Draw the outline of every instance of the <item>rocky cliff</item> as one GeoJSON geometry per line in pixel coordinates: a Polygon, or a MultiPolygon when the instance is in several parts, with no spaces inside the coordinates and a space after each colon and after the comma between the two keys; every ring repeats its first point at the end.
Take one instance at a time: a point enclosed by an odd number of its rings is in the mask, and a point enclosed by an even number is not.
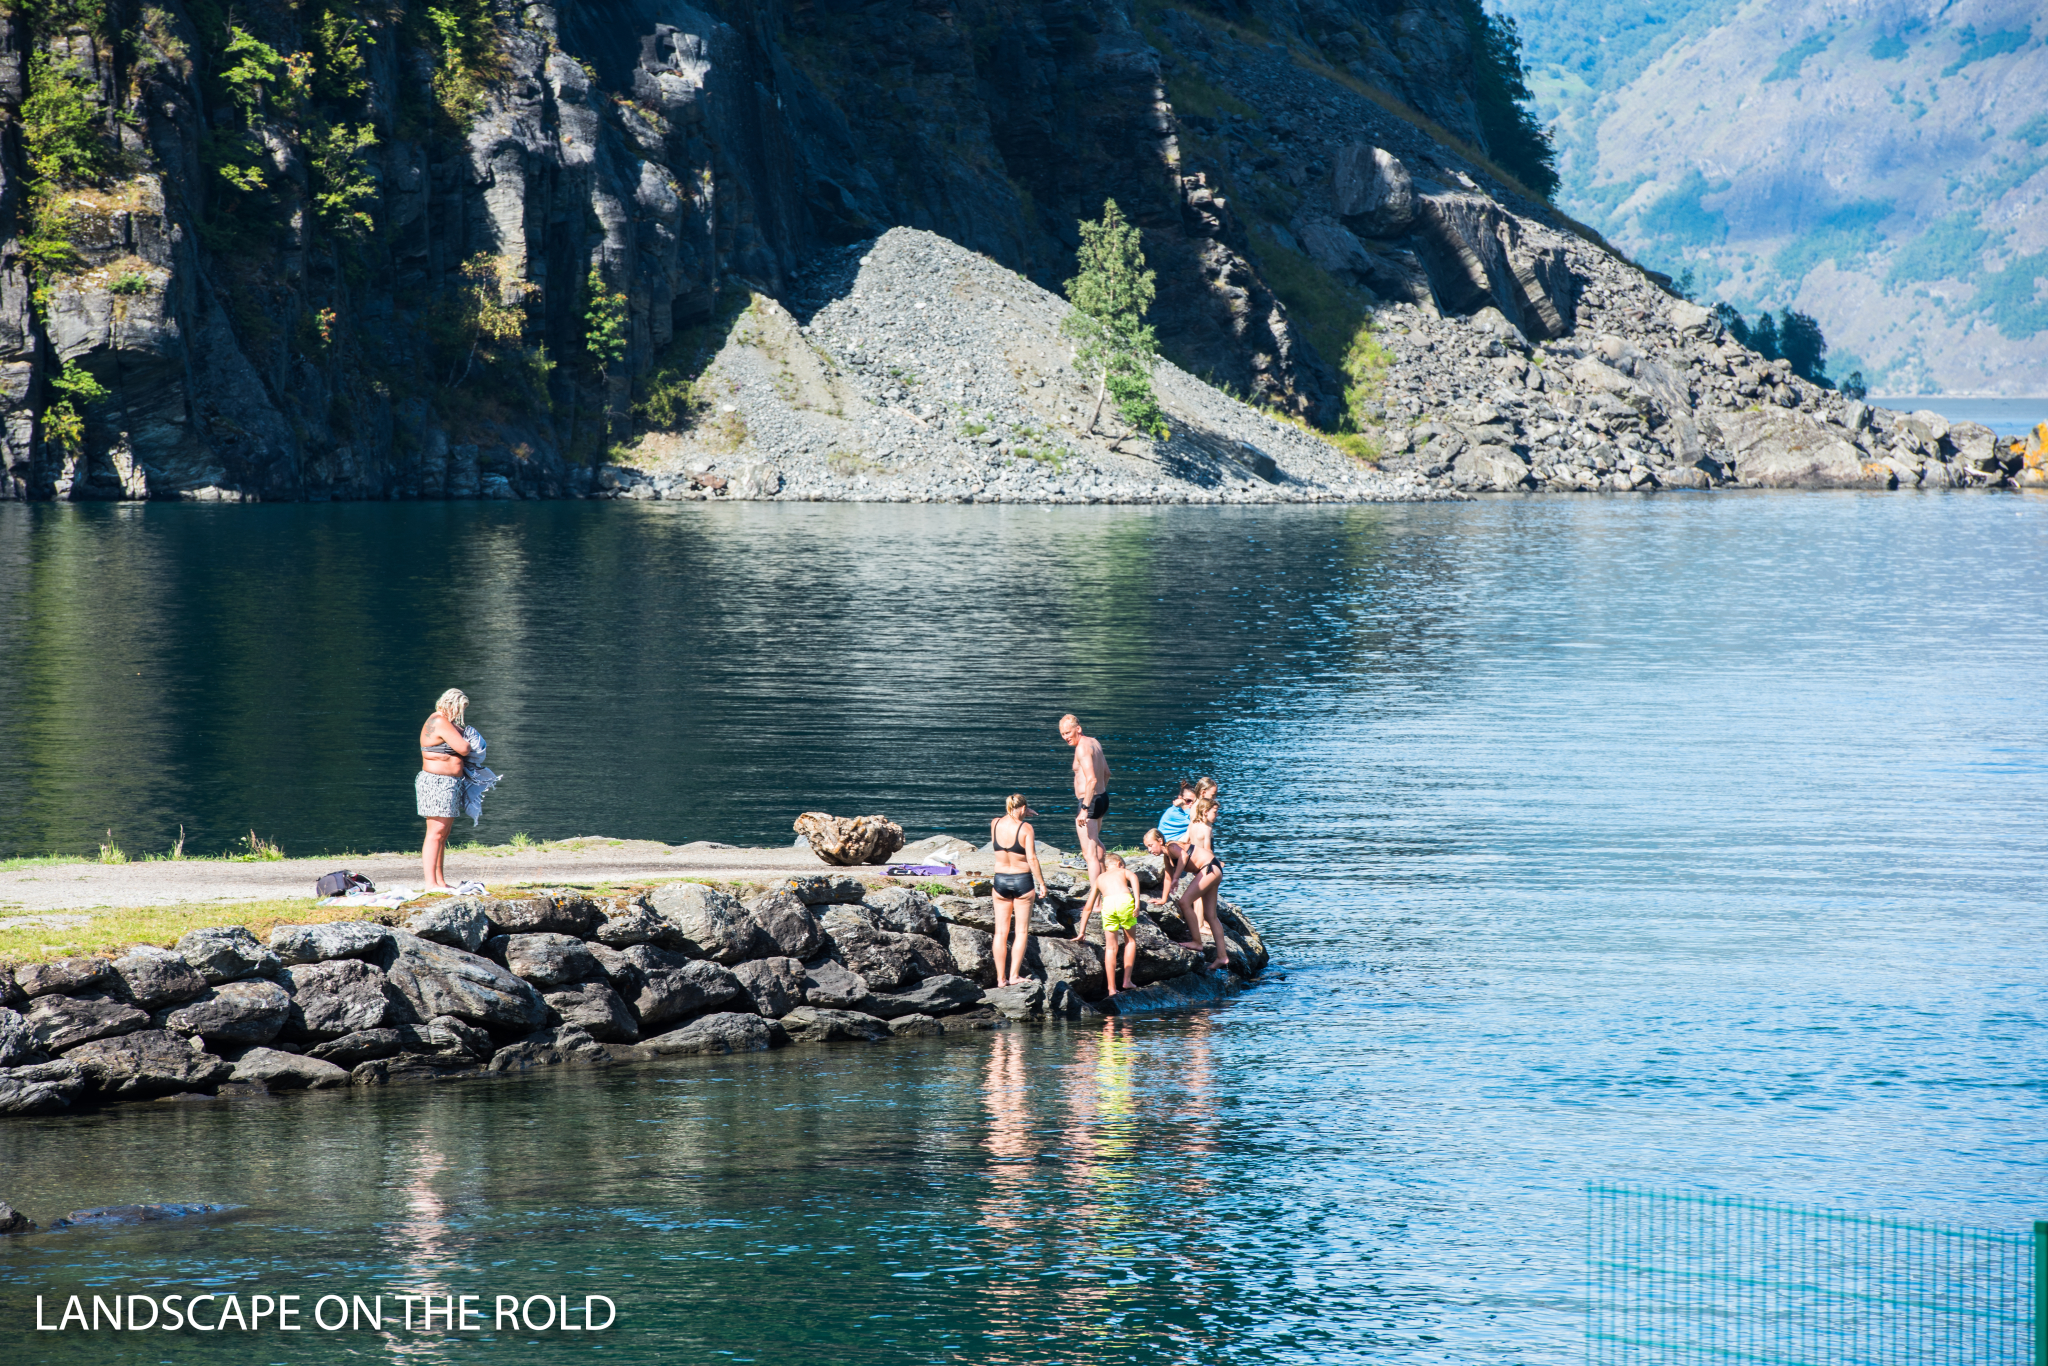
{"type": "Polygon", "coordinates": [[[1101,0],[686,5],[649,0],[367,8],[333,2],[225,8],[210,0],[45,0],[0,19],[0,102],[11,114],[0,149],[0,491],[13,498],[252,500],[620,495],[1090,498],[1416,496],[1420,485],[1584,487],[1587,468],[1607,487],[1740,478],[1719,433],[1672,384],[1629,416],[1599,410],[1614,394],[1502,378],[1531,347],[1566,347],[1640,377],[1597,338],[1611,335],[1679,375],[1683,331],[1643,327],[1669,300],[1489,161],[1477,86],[1479,9],[1461,0],[1219,0],[1200,10],[1101,0]],[[1143,230],[1179,426],[1166,444],[1075,423],[1057,345],[999,345],[984,326],[1008,297],[1013,328],[1049,330],[1081,221],[1113,197],[1143,230]],[[962,294],[911,279],[860,293],[871,255],[953,271],[962,294]],[[867,246],[894,229],[945,248],[879,253],[867,246]],[[1497,463],[1438,459],[1448,430],[1497,463]]]}

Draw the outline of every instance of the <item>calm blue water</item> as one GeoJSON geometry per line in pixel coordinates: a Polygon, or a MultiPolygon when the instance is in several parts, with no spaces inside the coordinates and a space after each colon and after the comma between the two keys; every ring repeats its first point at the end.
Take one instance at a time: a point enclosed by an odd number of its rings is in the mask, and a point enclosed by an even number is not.
{"type": "Polygon", "coordinates": [[[2036,425],[2048,420],[2048,396],[2000,398],[1972,398],[1947,395],[1899,395],[1875,397],[1870,402],[1901,412],[1929,410],[1939,413],[1950,422],[1976,422],[1987,426],[2002,437],[2023,437],[2036,425]]]}
{"type": "Polygon", "coordinates": [[[380,1094],[138,1108],[0,1125],[0,1196],[40,1217],[119,1199],[233,1200],[247,1215],[211,1226],[42,1237],[0,1247],[0,1350],[23,1362],[387,1359],[821,1362],[1574,1362],[1582,1360],[1584,1182],[1628,1180],[2007,1228],[2048,1215],[2048,1030],[2043,1023],[2048,501],[2024,496],[1724,495],[1526,500],[1410,508],[1218,510],[592,506],[0,510],[5,612],[11,842],[41,848],[105,821],[197,820],[225,833],[261,809],[289,847],[398,844],[389,791],[412,726],[445,680],[462,680],[512,774],[483,830],[777,839],[805,805],[889,810],[915,829],[972,829],[1011,785],[1055,793],[1065,765],[1048,725],[1067,706],[1096,721],[1119,772],[1118,835],[1134,835],[1170,774],[1213,770],[1224,783],[1230,886],[1263,921],[1286,977],[1202,1017],[380,1094]],[[461,1293],[610,1294],[621,1310],[608,1334],[83,1335],[32,1331],[34,1294],[133,1292],[461,1293]],[[357,658],[310,653],[336,636],[361,642],[357,658]]]}

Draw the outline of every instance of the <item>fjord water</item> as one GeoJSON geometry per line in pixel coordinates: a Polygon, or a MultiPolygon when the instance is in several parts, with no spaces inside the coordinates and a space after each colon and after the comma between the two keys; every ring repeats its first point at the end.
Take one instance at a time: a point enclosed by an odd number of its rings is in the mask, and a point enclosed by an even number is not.
{"type": "Polygon", "coordinates": [[[294,853],[406,845],[413,729],[442,686],[464,685],[502,772],[479,838],[597,834],[782,842],[797,810],[873,811],[977,838],[1004,791],[1031,792],[1058,842],[1065,759],[1050,722],[1071,707],[1102,735],[1117,770],[1111,837],[1133,841],[1179,773],[1214,771],[1225,789],[1226,888],[1260,919],[1284,976],[1201,1016],[264,1102],[168,1103],[0,1125],[0,1196],[39,1216],[121,1200],[227,1201],[246,1208],[220,1222],[15,1239],[0,1248],[0,1346],[16,1361],[550,1360],[595,1353],[633,1362],[1570,1362],[1582,1358],[1584,1182],[1631,1181],[2009,1229],[2047,1215],[2042,678],[2048,675],[2048,502],[2023,496],[1721,495],[1335,509],[1210,510],[592,505],[0,509],[0,844],[13,851],[87,847],[110,824],[130,848],[221,847],[250,824],[294,853]],[[620,1319],[610,1332],[82,1333],[33,1330],[36,1293],[420,1293],[611,1296],[620,1319]]]}

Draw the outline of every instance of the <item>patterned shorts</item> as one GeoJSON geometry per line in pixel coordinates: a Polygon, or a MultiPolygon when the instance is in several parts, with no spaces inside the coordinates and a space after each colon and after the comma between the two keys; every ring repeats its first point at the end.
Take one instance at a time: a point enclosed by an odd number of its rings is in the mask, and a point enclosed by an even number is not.
{"type": "Polygon", "coordinates": [[[417,775],[415,784],[418,815],[424,818],[457,817],[465,814],[465,780],[459,776],[435,774],[423,771],[417,775]]]}

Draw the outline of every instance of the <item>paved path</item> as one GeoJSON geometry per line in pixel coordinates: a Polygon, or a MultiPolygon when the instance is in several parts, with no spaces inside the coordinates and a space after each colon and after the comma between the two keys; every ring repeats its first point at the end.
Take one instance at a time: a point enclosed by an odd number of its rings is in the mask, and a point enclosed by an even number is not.
{"type": "MultiPolygon", "coordinates": [[[[302,898],[311,902],[318,877],[344,867],[369,877],[382,890],[420,887],[423,881],[417,853],[243,863],[203,860],[105,865],[89,862],[33,867],[0,874],[0,928],[40,914],[105,908],[302,898]]],[[[702,842],[673,846],[657,842],[592,838],[560,841],[528,850],[450,851],[444,865],[451,883],[473,878],[495,887],[521,883],[544,885],[635,883],[681,877],[760,882],[829,869],[808,847],[746,848],[702,842]]],[[[951,860],[965,871],[985,871],[986,855],[965,855],[951,860]]],[[[881,876],[882,866],[836,870],[859,875],[881,876]]],[[[914,843],[904,854],[913,856],[941,840],[914,843]]],[[[943,841],[951,850],[965,849],[963,841],[943,841]]]]}

